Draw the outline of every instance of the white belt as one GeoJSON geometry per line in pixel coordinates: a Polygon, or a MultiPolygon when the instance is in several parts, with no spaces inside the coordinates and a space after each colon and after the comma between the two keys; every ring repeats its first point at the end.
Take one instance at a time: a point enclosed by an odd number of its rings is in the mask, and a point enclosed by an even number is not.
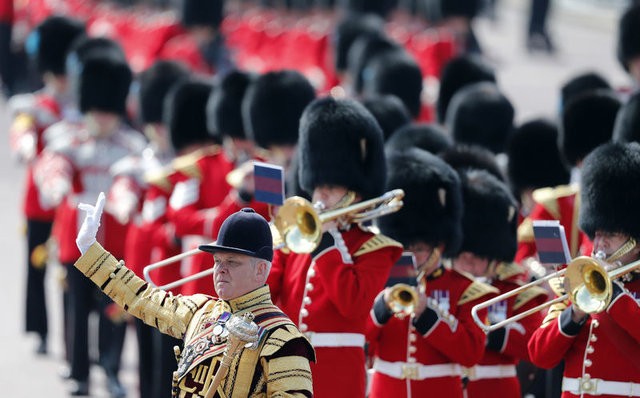
{"type": "Polygon", "coordinates": [[[591,395],[616,395],[632,397],[640,397],[640,383],[612,381],[609,381],[600,379],[580,378],[570,378],[564,377],[562,384],[562,391],[566,391],[578,395],[583,393],[591,395]]]}
{"type": "Polygon", "coordinates": [[[470,381],[473,381],[483,379],[490,379],[503,378],[516,377],[516,369],[515,365],[476,365],[470,368],[465,368],[464,372],[470,381]]]}
{"type": "Polygon", "coordinates": [[[395,362],[391,362],[385,361],[379,358],[376,358],[373,365],[373,369],[378,372],[394,378],[401,379],[421,380],[431,378],[461,376],[462,372],[461,366],[457,364],[449,364],[425,365],[417,363],[395,362]]]}
{"type": "Polygon", "coordinates": [[[365,338],[364,334],[356,333],[329,333],[308,332],[304,333],[309,340],[313,347],[356,347],[363,348],[365,344],[365,338]]]}

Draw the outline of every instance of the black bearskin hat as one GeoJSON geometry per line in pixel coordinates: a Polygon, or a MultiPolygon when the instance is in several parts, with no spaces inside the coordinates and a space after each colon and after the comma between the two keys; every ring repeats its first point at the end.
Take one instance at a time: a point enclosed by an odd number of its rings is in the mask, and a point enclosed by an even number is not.
{"type": "Polygon", "coordinates": [[[207,104],[207,122],[209,131],[216,132],[222,136],[225,136],[242,139],[246,138],[245,130],[242,118],[242,101],[253,77],[247,72],[237,70],[229,73],[225,76],[211,93],[210,97],[207,104]]]}
{"type": "Polygon", "coordinates": [[[445,130],[440,126],[436,124],[421,124],[414,123],[405,126],[397,130],[388,140],[385,144],[385,151],[388,153],[398,150],[403,150],[415,147],[429,152],[433,154],[437,154],[453,145],[453,140],[447,135],[445,130]]]}
{"type": "Polygon", "coordinates": [[[181,24],[186,27],[201,26],[219,27],[224,17],[224,12],[225,0],[181,0],[181,24]]]}
{"type": "Polygon", "coordinates": [[[509,262],[513,261],[517,247],[517,237],[518,205],[507,186],[485,170],[476,170],[470,169],[460,173],[464,208],[462,220],[463,230],[463,240],[459,252],[470,252],[477,256],[493,260],[509,262]]]}
{"type": "Polygon", "coordinates": [[[349,14],[337,24],[333,38],[334,56],[335,69],[339,72],[345,71],[347,67],[347,60],[349,49],[355,41],[360,35],[382,32],[384,28],[384,20],[378,16],[371,14],[364,15],[358,14],[349,14]]]}
{"type": "Polygon", "coordinates": [[[567,162],[573,167],[599,145],[611,140],[616,116],[622,104],[615,93],[609,90],[596,90],[581,95],[571,101],[563,110],[560,132],[560,149],[567,162]]]}
{"type": "Polygon", "coordinates": [[[640,212],[638,208],[640,201],[640,188],[637,183],[640,179],[640,144],[634,143],[607,143],[595,149],[585,158],[582,170],[581,191],[581,203],[579,219],[579,227],[593,240],[595,232],[599,230],[612,233],[624,233],[640,241],[640,212]]]}
{"type": "Polygon", "coordinates": [[[609,82],[601,75],[595,72],[587,72],[576,75],[570,79],[561,86],[560,95],[560,109],[562,109],[570,102],[581,95],[590,91],[601,89],[611,89],[609,82]]]}
{"type": "Polygon", "coordinates": [[[401,242],[405,246],[421,241],[432,245],[445,244],[444,257],[450,257],[457,253],[462,239],[461,221],[463,212],[460,181],[456,172],[442,160],[428,152],[417,148],[413,148],[402,151],[397,151],[389,155],[388,167],[387,190],[399,188],[404,190],[403,207],[398,211],[380,218],[377,223],[382,233],[401,242]]]}
{"type": "Polygon", "coordinates": [[[84,113],[95,110],[113,113],[124,116],[126,113],[126,102],[132,80],[132,72],[125,60],[115,57],[109,53],[96,53],[91,55],[85,60],[80,73],[78,88],[80,111],[84,113]]]}
{"type": "Polygon", "coordinates": [[[471,169],[477,169],[486,171],[501,181],[505,183],[505,178],[498,163],[494,154],[486,148],[477,145],[457,144],[443,151],[439,155],[444,161],[457,171],[460,172],[471,169]]]}
{"type": "Polygon", "coordinates": [[[349,50],[347,56],[347,69],[351,79],[351,83],[354,93],[358,95],[362,93],[366,80],[370,80],[371,76],[370,69],[368,65],[376,56],[389,51],[397,51],[403,48],[391,39],[383,32],[376,32],[374,33],[364,34],[360,36],[354,41],[349,50]]]}
{"type": "Polygon", "coordinates": [[[389,51],[381,53],[375,57],[367,64],[365,73],[363,92],[368,95],[375,94],[391,94],[397,96],[405,105],[409,111],[413,118],[417,118],[421,111],[422,77],[422,73],[418,64],[413,57],[403,50],[389,51]]]}
{"type": "Polygon", "coordinates": [[[508,161],[507,170],[510,184],[518,199],[524,190],[568,184],[570,180],[570,172],[569,168],[562,158],[558,145],[558,128],[556,124],[548,120],[542,119],[534,119],[518,127],[510,138],[507,149],[508,161]]]}
{"type": "Polygon", "coordinates": [[[640,3],[635,2],[635,4],[631,5],[623,14],[619,21],[617,43],[617,57],[622,67],[628,71],[628,62],[634,58],[640,56],[640,3]]]}
{"type": "Polygon", "coordinates": [[[375,95],[362,100],[363,105],[368,109],[378,122],[383,132],[385,141],[395,132],[400,128],[411,123],[411,117],[405,106],[400,99],[393,95],[375,95]]]}
{"type": "Polygon", "coordinates": [[[260,147],[267,149],[273,145],[295,145],[298,141],[298,129],[301,114],[305,108],[316,96],[314,88],[305,76],[294,70],[283,70],[266,73],[256,78],[248,87],[242,106],[242,111],[244,126],[247,135],[260,147]]]}
{"type": "Polygon", "coordinates": [[[636,93],[623,105],[617,114],[613,132],[613,141],[622,142],[640,142],[640,93],[636,93]]]}
{"type": "Polygon", "coordinates": [[[300,121],[300,167],[299,171],[300,185],[309,193],[313,192],[314,188],[324,184],[342,186],[358,193],[365,199],[376,197],[382,194],[385,186],[386,166],[383,145],[383,133],[372,115],[360,103],[348,99],[338,100],[331,97],[326,97],[312,102],[304,112],[300,121]]]}
{"type": "Polygon", "coordinates": [[[209,134],[206,122],[206,106],[212,87],[209,83],[193,80],[184,80],[174,85],[168,94],[165,100],[165,112],[164,110],[165,124],[168,129],[174,151],[179,154],[185,148],[190,145],[217,141],[217,137],[209,134]]]}
{"type": "Polygon", "coordinates": [[[62,16],[52,16],[47,18],[36,27],[37,37],[36,61],[38,70],[41,73],[50,72],[56,75],[64,75],[66,72],[66,59],[67,53],[71,47],[74,40],[84,34],[85,30],[84,22],[62,16]]]}
{"type": "Polygon", "coordinates": [[[143,124],[152,123],[163,123],[164,100],[171,87],[179,81],[183,79],[187,79],[190,73],[188,69],[179,62],[166,60],[159,60],[139,75],[139,93],[138,97],[139,105],[139,115],[140,119],[143,124]]]}
{"type": "Polygon", "coordinates": [[[514,113],[514,108],[509,100],[493,82],[481,82],[464,87],[455,94],[451,101],[446,118],[446,124],[449,128],[455,141],[459,143],[475,144],[483,146],[497,154],[504,152],[507,141],[513,129],[514,113]]]}
{"type": "Polygon", "coordinates": [[[444,122],[449,104],[452,98],[458,90],[470,84],[481,82],[483,81],[496,82],[495,70],[481,58],[475,55],[461,55],[453,58],[447,62],[443,68],[440,80],[440,87],[436,107],[438,121],[444,122]]]}

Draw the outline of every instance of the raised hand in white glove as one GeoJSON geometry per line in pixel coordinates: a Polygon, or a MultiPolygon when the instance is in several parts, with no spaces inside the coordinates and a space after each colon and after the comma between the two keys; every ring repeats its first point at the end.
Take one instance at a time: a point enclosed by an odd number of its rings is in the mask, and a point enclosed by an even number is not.
{"type": "Polygon", "coordinates": [[[99,194],[95,207],[89,204],[79,203],[78,208],[86,212],[86,216],[81,226],[76,239],[77,246],[83,255],[96,241],[97,232],[100,226],[100,220],[105,203],[105,196],[103,192],[99,194]]]}

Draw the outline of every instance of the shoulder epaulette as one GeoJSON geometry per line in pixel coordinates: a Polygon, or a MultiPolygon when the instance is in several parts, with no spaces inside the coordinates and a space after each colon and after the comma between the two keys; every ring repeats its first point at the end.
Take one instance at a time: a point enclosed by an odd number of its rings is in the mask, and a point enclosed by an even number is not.
{"type": "Polygon", "coordinates": [[[381,234],[376,234],[378,235],[373,235],[370,239],[365,242],[360,247],[355,253],[352,257],[357,257],[374,251],[386,247],[398,247],[403,248],[402,244],[386,236],[381,234]]]}
{"type": "Polygon", "coordinates": [[[479,298],[488,294],[499,294],[499,290],[492,286],[478,281],[473,281],[465,290],[458,300],[458,305],[462,305],[475,300],[479,298]]]}
{"type": "Polygon", "coordinates": [[[174,171],[172,167],[166,167],[161,169],[148,172],[145,174],[144,179],[149,185],[153,185],[158,187],[167,192],[171,192],[173,188],[172,184],[169,177],[174,171]]]}
{"type": "Polygon", "coordinates": [[[543,288],[536,286],[532,286],[518,294],[514,303],[513,309],[516,310],[518,309],[533,299],[539,296],[547,296],[547,291],[543,288]]]}
{"type": "Polygon", "coordinates": [[[201,177],[201,171],[198,165],[198,161],[204,157],[216,154],[220,152],[220,147],[217,145],[212,145],[205,148],[200,149],[186,155],[178,157],[172,161],[172,167],[176,170],[186,175],[191,178],[200,179],[201,177]]]}
{"type": "Polygon", "coordinates": [[[576,185],[560,185],[562,186],[541,188],[534,191],[533,196],[534,201],[544,207],[551,215],[557,219],[560,219],[560,211],[558,205],[558,199],[560,198],[574,195],[579,192],[579,187],[576,185]]]}
{"type": "Polygon", "coordinates": [[[304,339],[309,347],[308,355],[312,357],[308,359],[315,361],[315,351],[304,335],[291,323],[282,327],[279,327],[273,331],[265,342],[260,353],[260,356],[265,357],[272,356],[287,343],[295,339],[304,339]]]}
{"type": "Polygon", "coordinates": [[[518,227],[517,230],[517,239],[518,243],[531,242],[535,241],[535,237],[533,231],[533,222],[530,217],[526,217],[518,227]]]}
{"type": "Polygon", "coordinates": [[[548,282],[549,285],[554,294],[559,297],[565,295],[566,293],[564,286],[564,276],[559,276],[561,277],[557,277],[549,279],[548,282]]]}
{"type": "Polygon", "coordinates": [[[498,279],[502,281],[507,280],[512,277],[518,275],[523,274],[524,270],[521,266],[516,263],[512,262],[500,262],[496,267],[496,272],[498,279]]]}
{"type": "Polygon", "coordinates": [[[559,317],[562,312],[568,307],[568,303],[564,302],[560,302],[552,305],[551,306],[540,327],[545,327],[552,323],[555,319],[559,317]]]}

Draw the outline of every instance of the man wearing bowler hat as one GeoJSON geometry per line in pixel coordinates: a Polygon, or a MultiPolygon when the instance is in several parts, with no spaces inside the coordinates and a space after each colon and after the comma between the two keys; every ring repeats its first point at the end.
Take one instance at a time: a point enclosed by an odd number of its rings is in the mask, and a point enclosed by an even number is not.
{"type": "Polygon", "coordinates": [[[239,355],[231,358],[228,372],[215,391],[214,397],[259,397],[267,396],[312,397],[312,382],[309,362],[315,359],[313,348],[289,319],[271,302],[269,288],[265,283],[270,270],[273,252],[271,231],[266,220],[249,208],[234,213],[223,222],[216,244],[200,246],[200,250],[214,254],[214,282],[219,298],[198,294],[187,296],[174,296],[168,292],[149,286],[103,248],[95,239],[104,205],[104,195],[101,194],[95,206],[80,204],[80,209],[86,211],[86,216],[77,238],[77,245],[83,255],[74,265],[128,312],[165,333],[184,340],[184,349],[179,359],[178,369],[174,374],[173,396],[184,398],[203,397],[208,391],[227,349],[232,319],[251,313],[258,331],[258,341],[241,349],[239,355]]]}

